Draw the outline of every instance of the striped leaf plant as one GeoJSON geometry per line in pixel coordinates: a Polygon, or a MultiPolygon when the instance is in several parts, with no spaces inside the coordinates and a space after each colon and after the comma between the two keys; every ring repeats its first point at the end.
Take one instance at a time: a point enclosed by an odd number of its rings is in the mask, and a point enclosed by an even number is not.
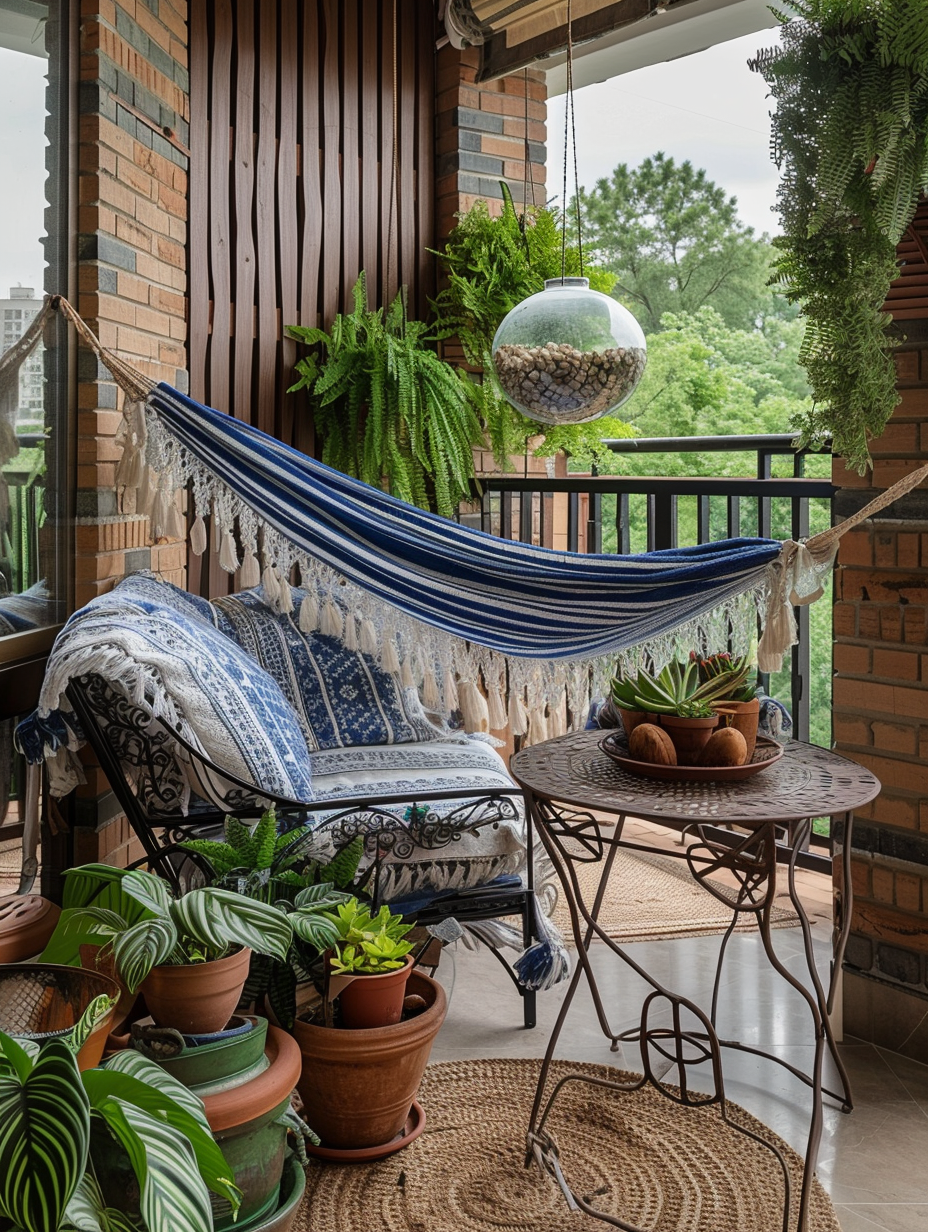
{"type": "Polygon", "coordinates": [[[230,1168],[211,1135],[201,1100],[156,1064],[132,1051],[123,1052],[97,1069],[79,1072],[76,1060],[77,1049],[106,1005],[92,1007],[69,1039],[52,1039],[36,1049],[0,1032],[0,1218],[23,1232],[170,1232],[213,1232],[210,1190],[237,1211],[241,1198],[230,1168]],[[126,1211],[124,1195],[112,1191],[113,1162],[121,1156],[136,1178],[139,1193],[138,1214],[126,1211]],[[120,1207],[108,1205],[112,1197],[120,1207]]]}
{"type": "MultiPolygon", "coordinates": [[[[69,932],[111,950],[119,978],[129,991],[134,993],[155,966],[203,963],[223,958],[237,948],[246,947],[256,953],[283,960],[288,956],[293,930],[286,914],[274,906],[216,886],[195,889],[175,900],[164,880],[141,870],[121,871],[119,890],[137,908],[141,908],[141,918],[129,919],[128,914],[90,901],[63,914],[49,949],[67,952],[69,932]]],[[[98,868],[104,885],[111,884],[113,869],[88,864],[80,869],[85,884],[98,868]]]]}

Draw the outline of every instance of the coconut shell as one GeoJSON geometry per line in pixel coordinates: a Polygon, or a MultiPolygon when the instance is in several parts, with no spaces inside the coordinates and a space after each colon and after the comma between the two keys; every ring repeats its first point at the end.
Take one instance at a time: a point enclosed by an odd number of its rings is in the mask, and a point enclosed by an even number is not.
{"type": "Polygon", "coordinates": [[[675,766],[677,762],[676,750],[668,733],[656,724],[642,723],[635,727],[629,738],[629,753],[633,759],[652,764],[675,766]]]}
{"type": "Polygon", "coordinates": [[[712,734],[699,756],[697,765],[709,767],[731,767],[743,765],[747,758],[747,746],[744,736],[734,728],[721,728],[712,734]]]}

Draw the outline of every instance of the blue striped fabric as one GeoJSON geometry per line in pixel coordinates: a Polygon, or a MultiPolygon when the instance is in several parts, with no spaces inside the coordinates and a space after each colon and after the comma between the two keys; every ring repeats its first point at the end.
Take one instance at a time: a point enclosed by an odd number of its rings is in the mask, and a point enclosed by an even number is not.
{"type": "Polygon", "coordinates": [[[587,659],[623,649],[656,637],[762,583],[766,566],[778,556],[782,544],[770,539],[733,539],[700,546],[628,556],[569,553],[504,540],[425,512],[331,469],[238,420],[197,403],[163,383],[150,394],[149,405],[171,436],[262,519],[305,554],[324,562],[369,593],[433,627],[515,658],[587,659]]]}

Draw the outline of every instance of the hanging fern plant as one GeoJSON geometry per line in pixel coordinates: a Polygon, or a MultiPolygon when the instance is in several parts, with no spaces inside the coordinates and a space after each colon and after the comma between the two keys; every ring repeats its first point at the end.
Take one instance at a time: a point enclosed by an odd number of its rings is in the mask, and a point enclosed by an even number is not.
{"type": "Polygon", "coordinates": [[[777,202],[783,234],[772,242],[778,250],[774,279],[788,299],[801,304],[807,326],[800,356],[813,390],[813,408],[802,427],[805,442],[832,433],[834,451],[862,474],[870,463],[869,440],[881,434],[898,400],[888,329],[892,318],[882,308],[897,273],[896,246],[913,219],[919,196],[928,189],[928,23],[925,0],[792,0],[796,17],[776,14],[782,23],[780,47],[760,53],[749,67],[763,75],[778,106],[773,118],[772,155],[783,174],[777,202]]]}
{"type": "Polygon", "coordinates": [[[403,290],[386,310],[368,308],[364,272],[353,288],[353,311],[336,317],[330,331],[292,326],[287,332],[314,349],[295,364],[300,379],[290,390],[307,389],[312,397],[316,426],[323,438],[323,462],[377,487],[386,479],[390,492],[406,501],[450,517],[469,494],[474,470],[472,447],[483,440],[471,382],[441,360],[430,346],[429,328],[422,322],[407,320],[403,290]]]}

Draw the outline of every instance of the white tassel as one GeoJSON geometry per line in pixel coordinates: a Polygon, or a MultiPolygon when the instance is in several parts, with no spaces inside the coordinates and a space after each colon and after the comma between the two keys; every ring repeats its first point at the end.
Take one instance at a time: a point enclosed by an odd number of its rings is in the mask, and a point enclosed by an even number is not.
{"type": "Polygon", "coordinates": [[[351,652],[357,652],[358,648],[357,621],[353,613],[347,613],[345,620],[343,642],[345,649],[351,652]]]}
{"type": "Polygon", "coordinates": [[[508,727],[512,735],[524,735],[526,731],[526,717],[520,694],[513,690],[510,694],[508,710],[508,727]]]}
{"type": "Polygon", "coordinates": [[[281,571],[278,571],[278,576],[280,591],[278,602],[278,609],[281,614],[288,615],[294,611],[294,606],[291,588],[288,580],[281,571]]]}
{"type": "Polygon", "coordinates": [[[318,629],[319,621],[319,609],[317,597],[314,591],[310,591],[305,594],[300,606],[298,622],[299,629],[305,633],[312,633],[318,629]]]}
{"type": "Polygon", "coordinates": [[[150,517],[154,501],[157,493],[156,480],[150,468],[146,467],[143,471],[142,478],[136,495],[136,512],[150,517]]]}
{"type": "Polygon", "coordinates": [[[400,670],[400,663],[398,658],[396,646],[394,638],[394,631],[390,628],[384,635],[382,658],[381,664],[384,672],[388,674],[397,674],[400,670]]]}
{"type": "Polygon", "coordinates": [[[564,729],[560,707],[549,707],[548,720],[548,737],[552,739],[560,736],[564,734],[564,729]]]}
{"type": "Polygon", "coordinates": [[[465,731],[485,733],[489,733],[489,715],[486,701],[476,684],[472,681],[461,681],[459,688],[459,697],[465,731]]]}
{"type": "Polygon", "coordinates": [[[321,633],[326,636],[330,636],[337,639],[341,639],[343,631],[342,615],[340,610],[330,597],[326,602],[322,610],[321,633]]]}
{"type": "Polygon", "coordinates": [[[117,464],[115,474],[115,484],[117,488],[132,489],[137,489],[141,481],[143,461],[140,448],[131,440],[125,444],[122,457],[117,464]]]}
{"type": "Polygon", "coordinates": [[[489,726],[492,731],[505,730],[507,723],[507,715],[499,686],[489,687],[487,698],[489,721],[489,726]]]}
{"type": "Polygon", "coordinates": [[[277,604],[280,596],[279,584],[276,570],[268,564],[263,571],[262,582],[266,602],[272,607],[276,609],[277,604]]]}
{"type": "Polygon", "coordinates": [[[410,654],[402,664],[401,675],[401,683],[404,688],[415,688],[415,680],[412,669],[412,658],[410,654]]]}
{"type": "Polygon", "coordinates": [[[533,745],[543,743],[548,737],[547,727],[543,705],[532,710],[529,720],[528,743],[533,745]]]}
{"type": "Polygon", "coordinates": [[[240,563],[238,559],[235,541],[231,529],[225,531],[222,537],[219,560],[220,567],[227,572],[234,573],[239,569],[240,563]]]}
{"type": "Polygon", "coordinates": [[[163,489],[159,488],[154,496],[149,517],[151,525],[151,533],[154,541],[164,537],[165,526],[167,519],[167,494],[163,489]]]}
{"type": "Polygon", "coordinates": [[[441,707],[441,698],[434,672],[431,667],[425,669],[422,691],[422,702],[427,711],[438,712],[441,707]]]}
{"type": "Polygon", "coordinates": [[[195,519],[191,527],[189,538],[191,550],[195,556],[201,556],[205,551],[207,547],[207,537],[205,525],[202,516],[198,514],[195,519]]]}
{"type": "Polygon", "coordinates": [[[449,712],[457,710],[459,706],[459,700],[456,676],[454,669],[449,667],[444,674],[443,687],[445,709],[449,712]]]}
{"type": "MultiPolygon", "coordinates": [[[[261,578],[260,566],[252,548],[248,546],[245,551],[241,566],[239,582],[242,589],[250,589],[255,588],[260,584],[261,578]]],[[[203,551],[206,546],[205,526],[203,532],[203,551]]]]}
{"type": "Polygon", "coordinates": [[[176,498],[172,495],[168,500],[166,511],[166,523],[165,532],[167,537],[178,540],[184,539],[186,532],[186,527],[177,505],[176,498]]]}
{"type": "Polygon", "coordinates": [[[376,628],[373,623],[368,617],[361,621],[359,646],[361,653],[371,656],[376,656],[378,649],[378,640],[376,628]]]}

